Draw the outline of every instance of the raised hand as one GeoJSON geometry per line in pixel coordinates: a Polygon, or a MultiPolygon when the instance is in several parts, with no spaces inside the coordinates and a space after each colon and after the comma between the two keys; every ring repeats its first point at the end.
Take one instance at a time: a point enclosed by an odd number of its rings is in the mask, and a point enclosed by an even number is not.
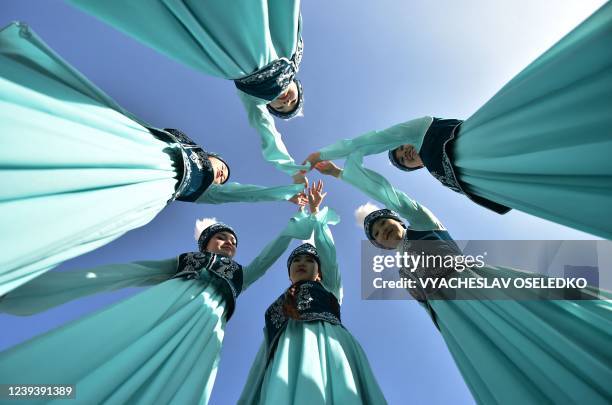
{"type": "Polygon", "coordinates": [[[287,201],[289,201],[295,204],[299,207],[304,207],[307,203],[308,205],[308,198],[305,193],[306,192],[300,192],[292,197],[287,201]]]}
{"type": "Polygon", "coordinates": [[[320,156],[320,152],[316,152],[312,153],[301,163],[304,164],[307,162],[311,163],[310,164],[310,170],[312,170],[315,166],[315,165],[321,161],[320,156]]]}
{"type": "Polygon", "coordinates": [[[309,206],[311,213],[315,214],[318,212],[320,204],[321,204],[327,193],[322,192],[323,186],[323,182],[324,181],[320,180],[314,184],[309,188],[308,193],[308,200],[309,206]]]}
{"type": "Polygon", "coordinates": [[[319,171],[321,174],[335,176],[333,177],[339,178],[342,172],[342,169],[341,169],[331,161],[322,161],[318,163],[317,163],[315,167],[317,171],[319,171]]]}

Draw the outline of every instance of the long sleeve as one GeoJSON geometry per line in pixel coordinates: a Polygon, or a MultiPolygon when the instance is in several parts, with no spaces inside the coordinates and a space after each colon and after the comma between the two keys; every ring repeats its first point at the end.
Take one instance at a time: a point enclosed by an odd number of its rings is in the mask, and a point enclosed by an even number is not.
{"type": "Polygon", "coordinates": [[[425,116],[398,124],[381,131],[371,131],[352,139],[343,139],[320,150],[322,160],[332,160],[345,157],[354,152],[358,151],[365,155],[378,154],[398,147],[404,144],[411,144],[418,150],[420,150],[424,137],[434,119],[429,116],[425,116]]]}
{"type": "Polygon", "coordinates": [[[197,203],[210,204],[218,204],[230,202],[250,202],[287,200],[303,190],[303,184],[295,184],[283,186],[267,187],[232,182],[221,185],[212,184],[196,201],[197,203]]]}
{"type": "Polygon", "coordinates": [[[261,139],[261,143],[262,153],[265,160],[271,163],[279,170],[290,175],[294,175],[300,170],[308,170],[310,165],[298,165],[289,154],[282,140],[281,134],[275,129],[274,119],[267,110],[265,101],[251,96],[240,91],[237,91],[245,107],[250,125],[256,130],[261,139]]]}
{"type": "Polygon", "coordinates": [[[341,304],[343,295],[340,272],[339,272],[334,241],[329,225],[334,225],[340,222],[340,219],[334,211],[326,207],[316,214],[316,221],[314,225],[314,239],[321,263],[322,276],[322,285],[329,291],[334,294],[341,304]]]}
{"type": "Polygon", "coordinates": [[[301,211],[288,221],[289,222],[285,228],[273,241],[269,243],[255,259],[248,265],[243,268],[243,289],[247,288],[262,276],[287,249],[292,239],[308,239],[312,234],[315,218],[301,211]]]}
{"type": "Polygon", "coordinates": [[[75,271],[57,272],[49,272],[12,291],[0,299],[0,313],[9,313],[14,315],[25,316],[41,312],[79,298],[96,294],[101,292],[118,290],[124,288],[158,284],[169,279],[177,270],[177,258],[156,261],[142,261],[124,264],[105,265],[94,268],[75,271]]]}
{"type": "Polygon", "coordinates": [[[359,153],[353,153],[347,158],[345,167],[342,173],[342,179],[358,188],[372,198],[380,202],[390,209],[398,212],[401,216],[409,221],[411,229],[418,230],[430,230],[445,229],[443,225],[431,211],[392,186],[384,177],[373,171],[363,167],[363,154],[359,153]]]}

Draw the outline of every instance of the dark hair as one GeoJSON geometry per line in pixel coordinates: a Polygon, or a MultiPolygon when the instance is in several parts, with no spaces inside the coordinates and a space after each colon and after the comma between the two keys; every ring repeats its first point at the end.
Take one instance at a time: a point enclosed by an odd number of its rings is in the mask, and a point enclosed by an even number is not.
{"type": "Polygon", "coordinates": [[[219,155],[215,153],[211,152],[207,152],[208,157],[214,157],[223,163],[227,168],[227,175],[226,179],[220,184],[224,184],[229,180],[230,176],[230,167],[228,163],[219,155]]]}
{"type": "Polygon", "coordinates": [[[420,169],[424,167],[425,166],[421,166],[413,168],[408,167],[404,165],[398,161],[395,155],[395,153],[399,148],[400,147],[393,149],[389,150],[388,155],[389,159],[393,165],[394,166],[399,169],[403,171],[412,171],[420,169]]]}
{"type": "Polygon", "coordinates": [[[303,108],[304,101],[303,94],[303,89],[301,83],[297,78],[292,81],[296,83],[298,93],[297,98],[297,102],[295,107],[292,111],[288,112],[282,112],[271,107],[269,103],[266,106],[268,111],[273,115],[285,120],[291,119],[298,115],[303,108]]]}
{"type": "Polygon", "coordinates": [[[198,247],[201,252],[205,252],[208,243],[212,238],[216,234],[222,232],[227,232],[233,235],[236,240],[236,248],[238,244],[238,238],[233,228],[223,223],[216,223],[209,226],[202,231],[198,239],[198,247]]]}

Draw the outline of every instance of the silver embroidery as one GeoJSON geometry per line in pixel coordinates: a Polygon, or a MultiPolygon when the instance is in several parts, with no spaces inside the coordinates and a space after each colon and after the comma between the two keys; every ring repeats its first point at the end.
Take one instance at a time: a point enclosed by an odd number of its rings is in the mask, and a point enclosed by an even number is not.
{"type": "Polygon", "coordinates": [[[331,323],[332,324],[341,324],[341,322],[336,315],[329,312],[321,312],[317,313],[308,313],[301,316],[301,321],[314,321],[319,320],[331,323]]]}
{"type": "Polygon", "coordinates": [[[311,303],[313,299],[310,293],[310,284],[302,284],[299,289],[297,296],[297,307],[298,311],[303,311],[308,309],[311,307],[311,303]]]}
{"type": "Polygon", "coordinates": [[[190,156],[190,160],[193,161],[200,170],[211,167],[211,164],[209,160],[208,156],[204,151],[200,150],[196,151],[192,151],[191,155],[190,156]]]}
{"type": "Polygon", "coordinates": [[[298,73],[303,53],[303,42],[300,36],[297,46],[296,51],[291,59],[284,57],[279,58],[259,69],[255,72],[239,79],[235,79],[236,82],[243,86],[252,86],[273,79],[277,84],[280,89],[286,89],[297,74],[298,73]]]}
{"type": "Polygon", "coordinates": [[[212,269],[211,270],[226,278],[231,279],[235,276],[233,274],[241,268],[235,262],[230,259],[226,257],[220,258],[221,265],[212,269]]]}
{"type": "Polygon", "coordinates": [[[278,299],[270,306],[266,312],[266,316],[270,319],[276,329],[281,328],[283,324],[288,320],[284,313],[282,306],[284,299],[284,295],[278,299]]]}
{"type": "Polygon", "coordinates": [[[440,174],[434,171],[430,172],[434,177],[444,185],[454,191],[461,193],[464,191],[460,188],[456,178],[451,164],[445,152],[444,152],[442,161],[444,173],[440,174]]]}
{"type": "Polygon", "coordinates": [[[182,269],[173,277],[176,278],[181,277],[189,279],[199,279],[200,277],[201,270],[209,265],[211,258],[206,256],[199,252],[193,252],[185,255],[183,259],[183,263],[182,269]]]}

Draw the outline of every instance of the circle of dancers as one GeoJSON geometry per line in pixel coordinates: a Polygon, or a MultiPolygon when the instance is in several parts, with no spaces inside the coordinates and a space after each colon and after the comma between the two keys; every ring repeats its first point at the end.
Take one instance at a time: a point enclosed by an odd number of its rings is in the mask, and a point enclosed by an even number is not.
{"type": "MultiPolygon", "coordinates": [[[[305,50],[299,0],[173,1],[144,2],[67,0],[73,5],[172,59],[205,74],[233,81],[249,122],[260,137],[262,157],[287,176],[287,184],[264,186],[230,181],[233,158],[212,152],[179,129],[154,127],[123,108],[58,55],[26,23],[14,22],[0,31],[0,158],[2,169],[0,288],[0,312],[27,317],[84,296],[136,286],[150,287],[132,297],[0,352],[0,383],[7,384],[75,382],[80,403],[208,403],[219,364],[226,324],[240,308],[240,294],[258,281],[295,240],[314,239],[291,250],[287,263],[287,289],[273,292],[262,320],[261,344],[240,395],[240,404],[382,404],[387,403],[362,347],[342,322],[342,281],[331,229],[341,218],[324,203],[330,183],[343,180],[380,204],[359,207],[365,237],[376,248],[411,254],[417,241],[433,241],[454,252],[459,251],[451,233],[429,208],[408,195],[411,172],[425,169],[445,187],[500,215],[514,209],[612,240],[612,135],[612,3],[606,4],[523,70],[469,118],[405,117],[408,121],[329,144],[295,162],[285,146],[274,121],[300,118],[307,94],[298,77],[305,50]],[[63,262],[98,248],[147,223],[175,200],[200,204],[236,202],[289,201],[300,208],[248,264],[234,261],[241,237],[230,224],[200,219],[196,224],[197,251],[177,253],[174,258],[105,265],[71,272],[49,272],[63,262]],[[392,185],[384,176],[364,166],[365,155],[385,154],[395,169],[405,172],[406,184],[392,185]],[[315,172],[327,179],[308,182],[315,172]]],[[[475,400],[480,403],[609,403],[612,399],[612,308],[610,299],[517,301],[509,300],[451,300],[452,292],[411,288],[408,292],[417,300],[443,338],[475,400]]],[[[522,277],[522,271],[487,266],[461,273],[463,278],[522,277]]],[[[400,268],[400,273],[414,279],[425,275],[400,268]]]]}

